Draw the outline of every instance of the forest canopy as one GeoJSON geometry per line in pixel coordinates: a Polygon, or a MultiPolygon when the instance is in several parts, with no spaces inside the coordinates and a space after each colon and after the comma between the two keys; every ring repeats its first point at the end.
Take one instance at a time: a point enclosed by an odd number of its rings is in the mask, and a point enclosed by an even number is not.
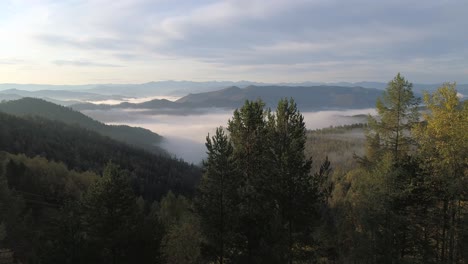
{"type": "Polygon", "coordinates": [[[397,263],[466,263],[468,259],[468,115],[468,104],[458,97],[455,83],[446,83],[435,92],[425,94],[422,101],[415,96],[411,83],[399,74],[389,82],[386,90],[376,102],[377,115],[368,117],[368,123],[307,132],[303,116],[292,98],[281,99],[274,110],[267,108],[262,100],[247,101],[235,111],[227,123],[206,137],[207,156],[201,169],[164,155],[157,155],[119,142],[85,129],[44,118],[11,116],[0,112],[0,251],[0,261],[28,263],[397,263]],[[421,102],[426,106],[421,112],[421,102]]]}

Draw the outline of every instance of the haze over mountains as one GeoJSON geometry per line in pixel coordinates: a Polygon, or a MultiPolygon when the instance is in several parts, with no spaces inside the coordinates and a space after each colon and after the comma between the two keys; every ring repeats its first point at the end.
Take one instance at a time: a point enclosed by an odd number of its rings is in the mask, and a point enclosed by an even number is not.
{"type": "MultiPolygon", "coordinates": [[[[58,90],[77,91],[105,95],[117,95],[133,97],[167,95],[180,96],[184,96],[190,93],[198,93],[218,90],[233,86],[244,88],[250,86],[319,86],[337,86],[356,87],[383,89],[387,86],[387,82],[372,82],[368,81],[358,82],[337,82],[333,83],[317,82],[308,81],[307,82],[271,83],[244,81],[213,81],[205,82],[183,81],[162,81],[137,84],[98,84],[76,85],[58,85],[36,84],[0,84],[0,92],[5,92],[4,90],[14,89],[30,91],[51,90],[58,90]]],[[[441,85],[441,83],[427,84],[421,84],[415,83],[413,89],[416,93],[420,93],[425,90],[432,91],[441,85]]],[[[468,91],[468,84],[458,84],[457,89],[462,93],[468,91]]]]}
{"type": "Polygon", "coordinates": [[[170,113],[169,109],[176,110],[176,114],[184,113],[187,114],[193,109],[214,108],[220,108],[233,109],[241,106],[247,100],[251,100],[262,99],[268,107],[274,108],[279,99],[287,97],[293,97],[302,110],[337,109],[347,109],[366,108],[371,107],[374,103],[376,98],[381,94],[381,90],[358,87],[318,86],[249,86],[245,88],[241,88],[235,86],[211,92],[189,94],[173,102],[168,100],[153,100],[137,104],[126,103],[122,103],[118,105],[98,105],[89,103],[73,105],[72,107],[77,110],[94,110],[99,109],[103,110],[115,108],[128,108],[141,109],[162,110],[170,113]]]}
{"type": "MultiPolygon", "coordinates": [[[[224,81],[220,82],[161,81],[138,84],[107,84],[85,85],[48,85],[26,84],[0,84],[0,100],[14,100],[25,97],[31,97],[40,98],[60,105],[71,106],[78,111],[89,110],[106,110],[115,108],[142,109],[147,109],[149,114],[194,114],[207,111],[206,109],[216,107],[230,109],[240,107],[245,100],[253,100],[261,98],[268,106],[273,108],[278,100],[285,97],[294,97],[299,107],[305,111],[331,109],[355,109],[373,107],[376,99],[387,84],[379,82],[339,83],[321,83],[311,82],[270,84],[245,81],[233,82],[224,81]]],[[[433,91],[441,84],[414,84],[414,92],[421,97],[423,91],[433,91]]],[[[457,88],[461,97],[465,97],[468,93],[468,84],[460,84],[457,88]]]]}

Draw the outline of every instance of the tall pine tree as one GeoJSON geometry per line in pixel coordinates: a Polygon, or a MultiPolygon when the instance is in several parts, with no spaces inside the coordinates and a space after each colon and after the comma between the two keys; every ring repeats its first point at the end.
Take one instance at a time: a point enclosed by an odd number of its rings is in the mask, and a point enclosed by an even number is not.
{"type": "Polygon", "coordinates": [[[286,242],[285,250],[281,255],[284,262],[292,263],[303,250],[308,247],[304,244],[304,239],[299,239],[306,237],[308,227],[312,222],[312,218],[318,196],[313,184],[313,179],[310,174],[312,160],[306,158],[304,153],[306,138],[306,130],[303,116],[299,112],[293,99],[283,99],[279,101],[275,114],[270,114],[268,124],[270,139],[269,145],[274,168],[272,174],[274,178],[272,181],[274,192],[274,198],[277,202],[278,206],[278,215],[281,225],[281,230],[284,235],[280,237],[280,241],[286,242]]]}
{"type": "Polygon", "coordinates": [[[236,176],[233,160],[233,148],[230,141],[221,127],[216,130],[214,137],[206,137],[207,157],[203,164],[205,170],[200,184],[197,202],[198,211],[202,220],[202,226],[206,239],[207,250],[215,259],[216,263],[222,264],[236,254],[236,249],[232,246],[235,239],[233,232],[233,228],[235,224],[237,215],[236,204],[238,201],[237,189],[239,180],[236,176]]]}
{"type": "Polygon", "coordinates": [[[375,148],[379,145],[386,152],[390,152],[395,161],[401,160],[408,151],[413,143],[413,141],[409,134],[410,130],[419,120],[418,104],[420,100],[414,96],[412,89],[412,83],[408,82],[405,78],[398,73],[393,80],[388,83],[388,85],[381,98],[378,98],[376,103],[377,117],[369,116],[368,142],[372,142],[375,148]],[[380,142],[375,142],[377,140],[380,142]]]}

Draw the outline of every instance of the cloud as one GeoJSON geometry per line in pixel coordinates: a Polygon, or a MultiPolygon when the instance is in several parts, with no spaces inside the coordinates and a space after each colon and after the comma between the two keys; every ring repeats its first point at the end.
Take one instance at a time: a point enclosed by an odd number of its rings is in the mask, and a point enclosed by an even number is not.
{"type": "Polygon", "coordinates": [[[44,34],[37,35],[37,39],[43,42],[48,45],[59,46],[67,46],[80,49],[85,49],[108,50],[123,50],[131,45],[131,41],[114,38],[105,38],[101,37],[89,38],[77,38],[64,36],[60,35],[44,34]]]}
{"type": "MultiPolygon", "coordinates": [[[[468,1],[443,1],[435,0],[421,1],[325,0],[199,0],[195,1],[149,0],[44,1],[32,2],[15,0],[8,6],[8,15],[0,34],[12,43],[0,42],[0,57],[25,55],[30,60],[60,60],[73,54],[95,61],[110,61],[114,64],[124,63],[142,73],[149,80],[154,78],[154,71],[166,76],[178,71],[176,78],[199,79],[242,79],[253,78],[258,81],[304,80],[325,81],[341,80],[344,76],[351,77],[348,81],[358,81],[366,79],[385,81],[381,76],[391,76],[397,71],[417,77],[419,82],[438,82],[454,78],[459,82],[468,82],[468,76],[450,65],[455,57],[466,62],[456,61],[457,66],[465,70],[468,66],[468,35],[466,30],[468,23],[464,13],[468,8],[468,1]],[[241,69],[260,70],[260,74],[246,72],[241,69]],[[266,72],[267,68],[274,69],[271,73],[266,72]]],[[[108,73],[105,78],[119,77],[122,72],[108,73]]],[[[85,63],[75,63],[76,66],[93,66],[85,63]]]]}
{"type": "Polygon", "coordinates": [[[84,60],[57,60],[53,61],[54,64],[60,66],[68,66],[87,67],[122,67],[124,66],[114,64],[100,63],[93,62],[84,60]]]}

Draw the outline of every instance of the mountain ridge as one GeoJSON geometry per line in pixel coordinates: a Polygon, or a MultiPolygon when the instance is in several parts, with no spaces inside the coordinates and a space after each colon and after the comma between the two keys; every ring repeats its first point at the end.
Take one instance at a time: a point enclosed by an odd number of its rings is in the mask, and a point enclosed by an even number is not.
{"type": "MultiPolygon", "coordinates": [[[[0,84],[0,92],[13,88],[32,91],[45,90],[62,90],[77,91],[107,95],[119,95],[128,97],[143,96],[175,95],[182,96],[192,93],[208,92],[234,86],[245,88],[251,85],[258,86],[317,86],[344,86],[349,87],[358,86],[366,88],[386,89],[387,82],[364,81],[358,82],[315,82],[311,81],[297,82],[272,82],[272,83],[248,81],[209,81],[201,82],[168,80],[170,81],[155,81],[143,83],[131,84],[97,84],[75,85],[57,85],[35,84],[0,84]]],[[[444,83],[413,83],[413,90],[421,94],[424,90],[433,91],[444,83]]],[[[463,94],[468,95],[468,84],[458,84],[457,89],[463,94]]]]}
{"type": "Polygon", "coordinates": [[[17,100],[0,103],[0,112],[11,114],[18,116],[37,116],[48,119],[63,122],[67,124],[76,125],[96,132],[100,134],[121,142],[145,149],[154,153],[162,154],[167,152],[157,146],[162,140],[162,136],[143,128],[133,127],[122,125],[108,125],[104,124],[68,107],[61,106],[38,98],[30,98],[26,97],[17,100]]]}
{"type": "Polygon", "coordinates": [[[126,103],[115,105],[78,104],[70,106],[76,110],[106,110],[114,108],[159,109],[183,109],[189,111],[190,109],[211,108],[223,108],[234,109],[239,107],[247,100],[253,100],[262,99],[268,107],[274,108],[281,98],[294,98],[299,107],[304,110],[339,109],[355,109],[373,107],[378,96],[383,92],[377,89],[358,87],[326,86],[256,86],[252,85],[245,88],[234,86],[215,91],[200,93],[191,93],[173,102],[166,100],[157,99],[138,104],[126,103]]]}

